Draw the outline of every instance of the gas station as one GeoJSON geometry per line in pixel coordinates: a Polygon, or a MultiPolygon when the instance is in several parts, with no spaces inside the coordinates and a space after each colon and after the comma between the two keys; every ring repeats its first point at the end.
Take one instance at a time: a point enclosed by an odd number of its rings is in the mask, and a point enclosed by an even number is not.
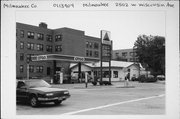
{"type": "Polygon", "coordinates": [[[53,61],[53,64],[54,68],[53,66],[54,71],[53,69],[54,73],[53,71],[54,75],[60,76],[58,77],[60,80],[60,84],[64,83],[63,82],[63,74],[62,72],[63,68],[61,68],[57,67],[57,61],[59,61],[78,63],[79,70],[78,73],[78,78],[80,78],[81,74],[81,63],[97,62],[100,60],[97,58],[82,57],[69,55],[52,54],[46,54],[48,55],[42,55],[32,56],[32,60],[33,62],[35,61],[39,62],[40,61],[45,61],[49,60],[53,61]]]}
{"type": "MultiPolygon", "coordinates": [[[[54,78],[53,76],[53,81],[54,83],[56,79],[59,79],[58,83],[59,82],[61,85],[63,82],[63,69],[62,67],[58,67],[58,61],[72,63],[78,63],[78,79],[79,81],[82,75],[81,67],[81,63],[90,63],[101,62],[101,74],[100,81],[102,81],[102,63],[105,62],[109,62],[109,73],[111,70],[111,61],[112,45],[112,41],[110,41],[110,33],[111,32],[102,30],[101,33],[101,44],[100,46],[101,50],[100,54],[100,58],[86,57],[79,56],[67,55],[57,54],[53,54],[37,55],[31,56],[31,61],[34,62],[49,61],[53,61],[53,70],[54,78]]],[[[85,79],[87,82],[87,73],[85,73],[85,79]]],[[[109,76],[109,81],[111,84],[111,76],[109,76]]],[[[111,75],[110,72],[109,75],[111,75]]]]}

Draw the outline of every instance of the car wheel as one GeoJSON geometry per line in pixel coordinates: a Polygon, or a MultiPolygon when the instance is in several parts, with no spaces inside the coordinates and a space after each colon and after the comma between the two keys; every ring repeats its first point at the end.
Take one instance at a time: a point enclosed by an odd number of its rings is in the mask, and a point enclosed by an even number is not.
{"type": "Polygon", "coordinates": [[[57,105],[61,104],[62,101],[54,101],[54,104],[57,105]]]}
{"type": "Polygon", "coordinates": [[[32,96],[30,99],[30,104],[32,107],[36,107],[40,104],[39,103],[36,96],[32,96]]]}

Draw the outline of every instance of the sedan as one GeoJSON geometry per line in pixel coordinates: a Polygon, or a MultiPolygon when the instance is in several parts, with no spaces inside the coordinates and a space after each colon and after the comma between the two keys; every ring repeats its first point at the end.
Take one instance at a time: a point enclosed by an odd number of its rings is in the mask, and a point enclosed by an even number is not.
{"type": "Polygon", "coordinates": [[[63,101],[70,97],[69,91],[65,89],[55,88],[51,87],[46,81],[38,79],[32,79],[28,80],[19,80],[17,81],[16,96],[17,101],[21,101],[26,102],[28,101],[32,107],[36,107],[37,106],[41,103],[46,102],[53,102],[57,105],[61,103],[63,101]]]}

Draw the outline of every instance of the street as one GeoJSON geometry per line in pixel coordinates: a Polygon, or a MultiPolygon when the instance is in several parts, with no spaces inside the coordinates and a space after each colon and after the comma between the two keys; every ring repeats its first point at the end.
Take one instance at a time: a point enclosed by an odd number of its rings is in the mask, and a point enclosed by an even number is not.
{"type": "Polygon", "coordinates": [[[53,85],[53,87],[65,88],[69,90],[71,95],[71,97],[63,102],[59,105],[54,105],[53,103],[49,103],[40,105],[40,107],[34,108],[26,104],[18,103],[17,106],[17,115],[125,115],[132,115],[136,114],[145,115],[161,115],[165,114],[165,85],[166,84],[157,82],[155,83],[146,83],[130,82],[131,87],[125,88],[123,82],[117,82],[110,86],[94,86],[90,83],[88,84],[88,88],[85,88],[85,84],[71,84],[53,85]]]}

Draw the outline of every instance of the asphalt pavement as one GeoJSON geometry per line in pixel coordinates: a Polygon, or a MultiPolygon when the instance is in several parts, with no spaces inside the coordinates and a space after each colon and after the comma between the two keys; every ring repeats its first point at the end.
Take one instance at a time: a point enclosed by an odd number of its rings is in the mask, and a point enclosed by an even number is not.
{"type": "Polygon", "coordinates": [[[112,85],[94,86],[90,83],[89,83],[87,89],[85,85],[86,84],[81,83],[75,84],[62,84],[52,85],[53,87],[62,88],[68,89],[71,95],[71,97],[63,102],[59,105],[57,106],[50,103],[42,105],[38,108],[34,108],[28,105],[24,104],[17,104],[17,108],[16,109],[17,115],[125,115],[138,115],[136,114],[145,115],[164,115],[165,113],[165,82],[160,81],[162,82],[150,83],[145,83],[131,82],[129,83],[129,87],[124,87],[124,82],[112,82],[112,85]]]}

